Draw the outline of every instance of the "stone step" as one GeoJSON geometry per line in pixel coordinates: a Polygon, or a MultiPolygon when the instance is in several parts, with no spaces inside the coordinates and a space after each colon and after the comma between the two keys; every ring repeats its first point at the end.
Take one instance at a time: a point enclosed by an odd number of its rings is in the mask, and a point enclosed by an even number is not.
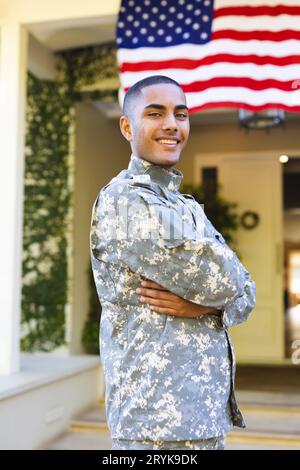
{"type": "Polygon", "coordinates": [[[278,392],[259,391],[245,390],[237,390],[236,392],[237,400],[240,406],[246,405],[255,406],[260,406],[268,408],[273,406],[276,407],[288,408],[295,407],[300,409],[300,393],[289,393],[284,391],[278,392]]]}
{"type": "MultiPolygon", "coordinates": [[[[276,393],[245,391],[237,392],[239,404],[247,425],[246,429],[240,429],[236,428],[227,435],[227,444],[226,448],[233,449],[296,449],[300,450],[300,397],[296,394],[288,396],[281,393],[276,393]]],[[[74,434],[81,433],[95,435],[101,435],[108,439],[109,433],[105,417],[105,409],[103,400],[99,405],[88,410],[72,420],[70,432],[74,434]]]]}

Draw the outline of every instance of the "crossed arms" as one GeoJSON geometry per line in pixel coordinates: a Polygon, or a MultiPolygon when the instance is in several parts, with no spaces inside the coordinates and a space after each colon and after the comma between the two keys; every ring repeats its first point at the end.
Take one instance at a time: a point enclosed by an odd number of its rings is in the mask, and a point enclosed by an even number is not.
{"type": "MultiPolygon", "coordinates": [[[[130,232],[124,237],[111,237],[108,228],[110,224],[114,223],[120,226],[121,222],[117,217],[113,221],[111,215],[113,206],[120,203],[120,193],[116,199],[113,191],[108,190],[101,192],[95,208],[96,224],[96,230],[93,236],[93,248],[95,256],[104,261],[115,264],[120,264],[141,275],[150,284],[144,287],[149,290],[140,293],[146,294],[146,303],[150,303],[147,298],[158,298],[162,304],[161,307],[152,300],[152,307],[165,309],[159,313],[179,314],[179,316],[197,316],[218,310],[222,312],[222,320],[225,327],[236,325],[246,320],[255,304],[255,285],[249,274],[234,253],[225,242],[219,239],[210,231],[204,232],[195,238],[188,235],[181,239],[144,238],[136,233],[134,237],[130,232]]],[[[131,227],[145,223],[149,215],[149,205],[138,189],[129,190],[124,197],[129,203],[129,207],[134,209],[127,217],[131,227]]],[[[176,227],[181,221],[174,216],[172,220],[173,228],[170,233],[176,233],[176,227]]]]}

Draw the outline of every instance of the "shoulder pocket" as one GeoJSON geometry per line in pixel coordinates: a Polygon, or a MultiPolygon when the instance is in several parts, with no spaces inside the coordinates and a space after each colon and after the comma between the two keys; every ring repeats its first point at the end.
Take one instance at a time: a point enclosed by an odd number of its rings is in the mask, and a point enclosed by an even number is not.
{"type": "Polygon", "coordinates": [[[157,205],[161,205],[167,207],[173,208],[173,207],[168,200],[165,199],[152,192],[152,193],[144,191],[142,191],[138,193],[141,198],[149,205],[155,204],[157,205]]]}
{"type": "Polygon", "coordinates": [[[180,193],[181,195],[182,196],[186,199],[190,199],[194,201],[195,201],[195,198],[190,194],[186,194],[180,193]]]}

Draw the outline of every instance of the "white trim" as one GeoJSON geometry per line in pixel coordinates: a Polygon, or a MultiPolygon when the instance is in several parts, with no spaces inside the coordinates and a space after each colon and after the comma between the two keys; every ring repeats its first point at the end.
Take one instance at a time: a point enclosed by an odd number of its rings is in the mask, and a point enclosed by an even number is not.
{"type": "Polygon", "coordinates": [[[22,268],[23,215],[24,190],[24,150],[27,65],[27,54],[28,32],[24,26],[12,22],[1,25],[0,56],[0,155],[2,156],[1,169],[2,178],[0,188],[0,203],[1,223],[4,228],[0,233],[0,243],[3,248],[2,252],[0,270],[1,285],[0,296],[0,374],[8,374],[18,372],[19,366],[20,318],[21,304],[22,268]]]}
{"type": "Polygon", "coordinates": [[[291,158],[300,157],[300,148],[285,148],[281,149],[276,149],[268,151],[259,151],[231,152],[216,152],[200,154],[196,154],[194,157],[194,179],[193,184],[200,184],[200,170],[202,166],[201,162],[204,160],[210,160],[214,163],[219,162],[225,159],[230,160],[245,158],[245,160],[249,158],[253,160],[262,160],[260,159],[277,160],[281,154],[287,155],[291,158]]]}

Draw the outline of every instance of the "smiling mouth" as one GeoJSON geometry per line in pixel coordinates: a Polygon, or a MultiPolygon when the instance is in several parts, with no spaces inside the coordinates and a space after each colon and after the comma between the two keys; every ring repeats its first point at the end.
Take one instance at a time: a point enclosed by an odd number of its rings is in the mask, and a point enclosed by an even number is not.
{"type": "Polygon", "coordinates": [[[177,139],[173,139],[169,138],[171,139],[157,139],[157,141],[159,144],[173,148],[177,146],[180,142],[181,141],[177,139]]]}

